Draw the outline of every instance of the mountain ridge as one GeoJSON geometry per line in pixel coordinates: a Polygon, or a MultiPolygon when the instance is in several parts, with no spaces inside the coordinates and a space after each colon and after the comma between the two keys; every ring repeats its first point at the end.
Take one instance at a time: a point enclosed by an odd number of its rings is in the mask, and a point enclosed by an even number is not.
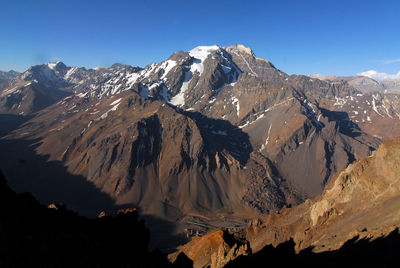
{"type": "MultiPolygon", "coordinates": [[[[188,215],[206,215],[211,219],[223,210],[225,215],[241,213],[267,213],[278,210],[287,205],[295,205],[320,193],[334,174],[356,160],[369,155],[382,140],[398,133],[387,129],[396,127],[400,104],[396,96],[383,93],[363,93],[344,81],[330,82],[299,75],[288,75],[277,69],[268,61],[257,58],[251,50],[240,46],[220,47],[214,46],[208,47],[200,46],[188,52],[176,52],[164,61],[141,68],[118,64],[95,70],[66,66],[60,62],[32,67],[0,92],[1,112],[34,117],[19,128],[3,137],[1,141],[22,140],[35,143],[35,153],[65,166],[68,173],[82,177],[112,198],[117,205],[134,205],[147,213],[177,222],[188,215]],[[61,92],[64,96],[55,95],[47,106],[34,106],[38,90],[47,94],[61,92]],[[380,124],[380,129],[374,128],[373,124],[380,124]],[[29,92],[36,94],[30,99],[29,92]]],[[[10,165],[2,167],[12,185],[21,191],[29,190],[29,184],[18,183],[24,172],[10,165]]],[[[19,162],[25,152],[15,152],[4,159],[3,163],[19,162]]],[[[49,201],[38,191],[36,195],[43,202],[49,201]]],[[[32,170],[39,169],[29,162],[24,162],[32,170]]],[[[32,179],[40,181],[42,171],[37,171],[38,177],[32,179]]]]}

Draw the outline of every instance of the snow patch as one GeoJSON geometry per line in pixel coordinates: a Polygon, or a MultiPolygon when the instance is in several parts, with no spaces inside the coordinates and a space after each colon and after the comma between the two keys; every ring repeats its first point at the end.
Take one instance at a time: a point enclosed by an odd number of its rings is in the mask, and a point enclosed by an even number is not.
{"type": "Polygon", "coordinates": [[[372,101],[373,109],[379,116],[384,117],[383,115],[378,112],[376,105],[375,100],[377,100],[377,96],[373,95],[372,96],[372,101]]]}
{"type": "Polygon", "coordinates": [[[136,83],[137,79],[141,76],[140,75],[139,73],[131,73],[133,74],[129,74],[127,77],[127,83],[130,87],[131,86],[136,83]]]}
{"type": "Polygon", "coordinates": [[[179,93],[172,98],[170,102],[171,102],[171,104],[178,106],[183,106],[185,102],[184,95],[184,94],[188,88],[190,82],[192,77],[192,72],[188,71],[189,72],[185,72],[184,83],[183,81],[182,86],[179,93]]]}
{"type": "Polygon", "coordinates": [[[66,80],[70,78],[70,77],[77,69],[77,67],[73,67],[71,68],[67,71],[67,72],[64,77],[65,80],[66,78],[66,80]]]}
{"type": "Polygon", "coordinates": [[[50,69],[55,70],[56,66],[59,62],[58,60],[57,62],[55,62],[47,63],[47,65],[50,69]]]}
{"type": "Polygon", "coordinates": [[[114,101],[110,104],[112,106],[120,103],[121,99],[120,97],[119,99],[118,99],[114,101]]]}
{"type": "Polygon", "coordinates": [[[109,111],[110,113],[110,111],[114,111],[117,110],[117,109],[120,104],[121,103],[118,103],[112,107],[109,111]]]}
{"type": "Polygon", "coordinates": [[[232,99],[232,104],[234,105],[236,104],[237,117],[239,117],[240,111],[240,105],[239,101],[236,96],[234,96],[230,99],[232,99]]]}
{"type": "Polygon", "coordinates": [[[302,103],[303,106],[312,117],[312,119],[318,126],[322,126],[322,123],[319,121],[321,114],[316,119],[316,111],[313,104],[306,99],[304,99],[302,103]]]}
{"type": "Polygon", "coordinates": [[[263,143],[260,149],[260,151],[264,150],[268,144],[270,139],[270,133],[272,126],[272,124],[271,124],[268,130],[268,132],[267,137],[264,145],[263,143]]]}
{"type": "MultiPolygon", "coordinates": [[[[344,106],[342,105],[346,104],[347,101],[345,99],[337,97],[336,95],[335,97],[335,101],[334,106],[344,106]]],[[[346,97],[347,99],[347,96],[346,97]]]]}
{"type": "Polygon", "coordinates": [[[161,65],[160,68],[164,69],[164,73],[161,78],[162,79],[164,79],[167,74],[177,65],[177,62],[172,60],[166,60],[168,61],[164,61],[161,65]]]}
{"type": "Polygon", "coordinates": [[[76,96],[80,98],[82,98],[86,96],[88,92],[84,93],[80,92],[82,93],[77,94],[76,96]]]}
{"type": "Polygon", "coordinates": [[[220,50],[219,49],[219,47],[215,45],[213,46],[199,46],[189,51],[189,55],[195,59],[194,63],[192,65],[193,69],[197,70],[200,74],[201,75],[202,74],[204,69],[204,65],[203,64],[207,57],[214,51],[220,50]]]}
{"type": "Polygon", "coordinates": [[[389,111],[388,106],[387,108],[386,103],[387,102],[383,101],[383,105],[382,106],[384,107],[385,111],[388,116],[388,117],[393,118],[390,114],[389,111]]]}

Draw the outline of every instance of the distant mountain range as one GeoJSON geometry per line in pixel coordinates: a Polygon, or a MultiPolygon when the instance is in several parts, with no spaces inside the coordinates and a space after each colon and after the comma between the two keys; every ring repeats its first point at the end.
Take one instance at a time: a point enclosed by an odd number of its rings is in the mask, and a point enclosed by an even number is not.
{"type": "Polygon", "coordinates": [[[15,71],[11,70],[7,72],[1,71],[0,72],[0,83],[2,83],[6,82],[11,79],[15,78],[19,73],[15,71]]]}
{"type": "Polygon", "coordinates": [[[310,77],[316,78],[327,81],[327,80],[332,81],[347,81],[351,85],[363,92],[371,92],[375,91],[382,92],[396,92],[400,93],[400,80],[396,80],[378,81],[366,76],[340,76],[330,75],[326,76],[318,74],[314,74],[310,77]]]}

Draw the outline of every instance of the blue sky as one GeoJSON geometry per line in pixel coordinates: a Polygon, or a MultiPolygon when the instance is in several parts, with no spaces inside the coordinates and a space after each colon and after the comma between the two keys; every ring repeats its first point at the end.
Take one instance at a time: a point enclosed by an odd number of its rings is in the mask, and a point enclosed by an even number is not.
{"type": "Polygon", "coordinates": [[[338,0],[288,0],[240,1],[236,0],[224,1],[210,0],[194,1],[190,0],[138,1],[111,1],[7,0],[0,0],[0,70],[14,69],[22,72],[32,65],[59,60],[70,66],[84,66],[90,68],[97,66],[108,66],[116,62],[142,67],[152,62],[158,62],[167,58],[174,52],[181,50],[189,50],[199,45],[220,45],[243,44],[252,48],[257,56],[269,60],[277,67],[287,73],[308,74],[314,73],[346,75],[352,75],[369,70],[394,74],[400,71],[400,1],[338,0]]]}

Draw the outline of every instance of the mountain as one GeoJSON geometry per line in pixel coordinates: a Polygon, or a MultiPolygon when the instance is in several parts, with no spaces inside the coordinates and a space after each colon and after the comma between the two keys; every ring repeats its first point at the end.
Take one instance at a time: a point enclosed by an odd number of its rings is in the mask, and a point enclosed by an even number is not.
{"type": "Polygon", "coordinates": [[[382,81],[380,82],[384,85],[385,89],[385,90],[393,92],[398,92],[400,89],[400,80],[391,80],[387,81],[382,81]]]}
{"type": "Polygon", "coordinates": [[[272,215],[261,220],[261,225],[267,225],[271,227],[260,231],[263,227],[258,228],[254,224],[249,227],[247,237],[254,242],[251,247],[256,251],[262,247],[256,240],[262,243],[269,241],[274,244],[279,243],[275,238],[282,241],[289,237],[293,237],[297,250],[313,245],[315,251],[323,251],[329,249],[337,249],[348,239],[357,235],[361,237],[378,237],[391,232],[400,224],[400,217],[393,211],[397,211],[399,191],[398,192],[399,175],[400,137],[381,144],[378,150],[369,157],[360,160],[350,165],[344,170],[338,173],[327,186],[322,194],[313,200],[309,200],[297,207],[281,211],[279,215],[272,215]],[[272,226],[286,226],[280,230],[280,235],[274,235],[272,226]],[[287,221],[296,222],[293,229],[281,221],[287,221]]]}
{"type": "Polygon", "coordinates": [[[320,195],[295,207],[284,208],[278,212],[253,219],[242,231],[234,231],[231,237],[242,237],[234,239],[229,247],[222,247],[226,241],[222,239],[209,241],[216,236],[215,231],[202,237],[195,237],[192,241],[181,247],[175,255],[182,252],[194,261],[194,267],[209,265],[213,267],[219,267],[213,258],[219,255],[222,262],[231,248],[237,248],[241,245],[248,245],[251,249],[251,253],[242,250],[239,254],[231,255],[230,260],[239,259],[230,264],[240,267],[251,267],[251,261],[270,261],[275,264],[283,261],[278,256],[283,256],[294,263],[304,265],[309,262],[315,265],[315,260],[322,264],[328,262],[332,265],[340,263],[347,264],[356,262],[365,264],[378,263],[390,263],[396,259],[400,240],[398,229],[400,225],[399,203],[400,191],[400,137],[382,143],[377,151],[367,158],[360,159],[335,175],[320,195]],[[367,259],[359,259],[355,256],[362,256],[367,259]]]}
{"type": "Polygon", "coordinates": [[[389,93],[363,93],[344,81],[324,81],[306,76],[285,74],[268,61],[256,57],[252,50],[241,45],[227,47],[201,46],[186,52],[177,52],[161,63],[154,63],[142,68],[119,64],[94,70],[66,66],[60,62],[35,66],[18,76],[0,93],[3,99],[2,113],[8,121],[16,118],[11,115],[24,113],[28,121],[3,137],[0,143],[0,166],[10,180],[10,185],[18,191],[32,191],[41,202],[59,202],[72,203],[72,208],[83,213],[95,213],[97,207],[92,186],[113,199],[116,205],[133,205],[147,214],[170,220],[182,227],[188,226],[187,217],[203,216],[209,222],[222,216],[239,217],[242,225],[246,215],[276,211],[287,205],[294,205],[320,194],[336,172],[342,170],[350,163],[367,156],[384,140],[400,134],[400,102],[398,95],[389,93]],[[35,105],[46,97],[52,100],[40,105],[35,105]],[[57,184],[50,174],[57,174],[57,184]]]}
{"type": "Polygon", "coordinates": [[[55,73],[67,67],[63,64],[50,64],[34,66],[30,68],[25,72],[8,81],[8,82],[0,86],[0,112],[4,114],[19,114],[24,115],[36,112],[54,103],[65,96],[70,94],[62,89],[67,86],[67,83],[58,77],[55,73]]]}
{"type": "Polygon", "coordinates": [[[326,81],[345,81],[359,90],[366,93],[371,92],[399,92],[400,88],[400,80],[377,81],[369,77],[365,76],[340,76],[330,75],[326,76],[319,74],[313,74],[309,77],[320,79],[326,81]]]}
{"type": "Polygon", "coordinates": [[[101,96],[104,94],[114,94],[123,90],[121,83],[117,76],[129,75],[141,69],[139,68],[117,64],[108,69],[86,70],[85,68],[67,67],[63,62],[54,62],[41,65],[37,65],[30,68],[7,83],[0,86],[0,112],[4,114],[13,114],[28,115],[36,112],[55,103],[63,98],[75,93],[86,92],[89,87],[93,93],[92,96],[101,96]]]}
{"type": "Polygon", "coordinates": [[[1,71],[0,72],[0,84],[8,81],[16,77],[19,73],[15,71],[11,70],[7,72],[1,71]]]}

